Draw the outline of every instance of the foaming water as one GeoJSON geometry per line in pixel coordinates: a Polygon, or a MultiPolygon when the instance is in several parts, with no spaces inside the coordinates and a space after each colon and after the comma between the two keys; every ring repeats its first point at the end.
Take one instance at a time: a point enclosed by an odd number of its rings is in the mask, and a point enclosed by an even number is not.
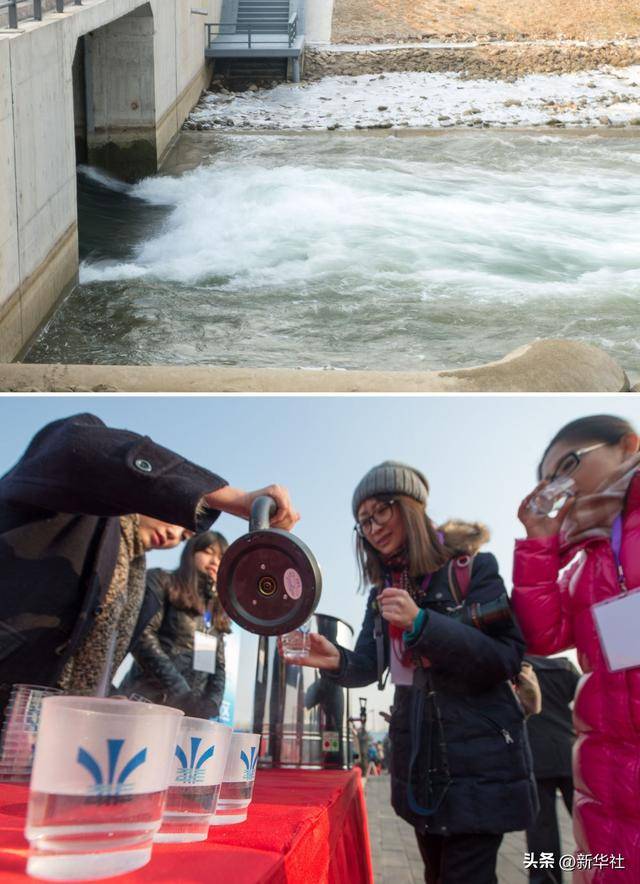
{"type": "Polygon", "coordinates": [[[370,136],[221,136],[214,160],[179,177],[157,176],[120,189],[92,174],[84,227],[101,245],[82,249],[81,283],[41,336],[29,355],[30,361],[211,363],[220,365],[313,366],[402,369],[474,364],[498,357],[532,338],[560,336],[590,341],[608,349],[631,370],[640,371],[639,315],[640,309],[640,152],[634,139],[584,138],[483,132],[406,138],[370,136]],[[107,215],[127,237],[98,237],[107,215]]]}

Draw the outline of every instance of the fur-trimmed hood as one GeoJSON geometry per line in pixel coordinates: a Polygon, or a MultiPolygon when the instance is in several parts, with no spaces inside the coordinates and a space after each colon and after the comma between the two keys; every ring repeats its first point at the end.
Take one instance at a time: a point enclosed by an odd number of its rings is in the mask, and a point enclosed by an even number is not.
{"type": "Polygon", "coordinates": [[[481,522],[469,522],[457,519],[450,519],[438,527],[438,531],[442,532],[447,546],[458,554],[474,555],[484,545],[489,541],[491,536],[489,528],[481,522]]]}

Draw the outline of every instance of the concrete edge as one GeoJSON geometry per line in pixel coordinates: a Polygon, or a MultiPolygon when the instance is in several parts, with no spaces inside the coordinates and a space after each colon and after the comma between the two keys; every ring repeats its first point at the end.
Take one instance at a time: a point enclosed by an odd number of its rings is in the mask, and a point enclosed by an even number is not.
{"type": "Polygon", "coordinates": [[[399,372],[281,369],[221,368],[210,366],[151,365],[147,366],[100,365],[57,365],[16,363],[0,365],[0,391],[5,392],[258,393],[449,393],[504,392],[515,393],[538,392],[554,393],[587,392],[618,393],[631,391],[630,382],[623,368],[603,350],[581,342],[558,340],[543,340],[524,345],[498,361],[471,368],[447,371],[399,372]]]}
{"type": "Polygon", "coordinates": [[[31,342],[51,317],[59,305],[77,281],[77,224],[75,220],[59,237],[49,251],[35,268],[22,279],[17,287],[0,307],[0,358],[16,359],[28,350],[31,342]]]}

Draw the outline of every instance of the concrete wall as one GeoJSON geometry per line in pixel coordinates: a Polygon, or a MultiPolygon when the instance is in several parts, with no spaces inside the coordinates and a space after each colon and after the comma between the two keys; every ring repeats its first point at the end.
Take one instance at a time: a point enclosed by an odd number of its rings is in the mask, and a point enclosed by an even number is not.
{"type": "Polygon", "coordinates": [[[334,0],[305,0],[305,34],[306,42],[311,43],[327,43],[331,42],[331,34],[334,0]]]}
{"type": "Polygon", "coordinates": [[[414,372],[277,370],[168,365],[140,366],[19,364],[0,365],[0,392],[150,392],[157,391],[191,393],[214,392],[237,393],[392,393],[563,392],[629,392],[629,379],[620,365],[601,349],[580,342],[557,340],[541,340],[520,348],[499,361],[467,369],[414,372]]]}
{"type": "Polygon", "coordinates": [[[0,41],[0,291],[6,295],[0,303],[0,354],[14,354],[21,343],[21,320],[19,301],[8,297],[18,289],[20,278],[18,239],[17,206],[13,114],[10,61],[9,40],[0,41]]]}
{"type": "Polygon", "coordinates": [[[154,172],[157,167],[155,72],[154,57],[154,20],[150,4],[148,3],[125,16],[83,37],[84,49],[85,90],[90,99],[91,111],[86,118],[88,162],[132,181],[154,172]]]}
{"type": "Polygon", "coordinates": [[[145,171],[159,167],[184,119],[207,83],[208,71],[204,58],[204,22],[219,19],[221,0],[92,0],[84,0],[83,6],[68,5],[63,14],[48,13],[41,22],[22,21],[19,31],[0,34],[0,361],[9,361],[17,357],[77,277],[78,266],[74,126],[73,60],[79,38],[87,35],[87,44],[96,59],[94,83],[96,90],[88,107],[94,111],[93,157],[106,156],[105,164],[111,168],[105,144],[125,145],[143,134],[153,150],[145,171]],[[192,14],[192,7],[206,11],[206,16],[192,14]]]}

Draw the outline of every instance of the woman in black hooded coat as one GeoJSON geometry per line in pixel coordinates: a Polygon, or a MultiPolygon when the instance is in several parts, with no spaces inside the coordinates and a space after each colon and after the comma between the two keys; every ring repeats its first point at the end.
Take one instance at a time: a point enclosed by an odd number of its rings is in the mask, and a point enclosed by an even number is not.
{"type": "Polygon", "coordinates": [[[470,612],[475,604],[507,600],[494,556],[480,553],[461,561],[459,545],[436,529],[425,513],[429,487],[422,473],[403,464],[388,461],[370,470],[357,486],[353,500],[359,562],[363,578],[371,587],[362,628],[353,652],[312,634],[310,655],[295,662],[320,668],[323,676],[348,687],[363,687],[376,681],[387,667],[396,686],[390,729],[391,800],[396,813],[413,825],[425,866],[426,884],[494,884],[498,849],[505,832],[526,829],[537,813],[537,799],[522,709],[509,681],[518,676],[526,644],[507,608],[505,618],[487,632],[461,621],[462,610],[470,612]],[[466,568],[469,576],[465,594],[460,576],[466,568]]]}
{"type": "Polygon", "coordinates": [[[215,584],[219,564],[228,544],[223,535],[210,530],[195,536],[185,544],[178,567],[174,572],[156,568],[147,572],[147,589],[157,597],[158,611],[143,631],[132,652],[135,662],[120,688],[119,692],[139,694],[152,701],[180,708],[188,715],[203,718],[214,718],[219,715],[225,688],[225,657],[224,636],[231,631],[231,623],[218,598],[215,584]],[[206,645],[202,656],[196,659],[196,638],[198,634],[206,645]]]}

